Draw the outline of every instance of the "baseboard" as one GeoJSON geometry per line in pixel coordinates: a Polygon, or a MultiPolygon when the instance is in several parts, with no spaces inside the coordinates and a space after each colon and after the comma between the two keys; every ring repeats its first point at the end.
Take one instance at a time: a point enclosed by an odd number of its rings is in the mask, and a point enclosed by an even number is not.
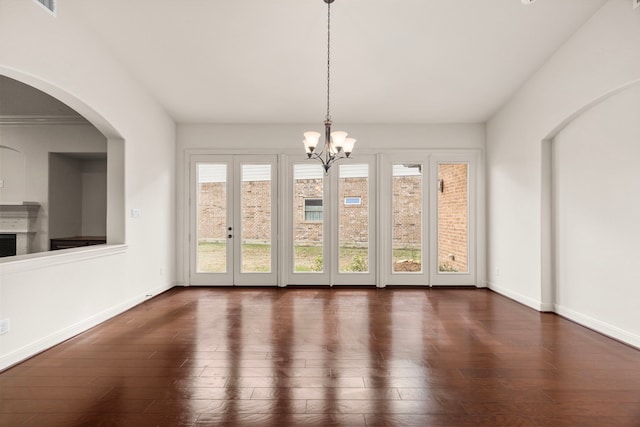
{"type": "Polygon", "coordinates": [[[601,334],[624,343],[640,350],[640,335],[635,334],[615,326],[560,305],[538,301],[506,288],[501,287],[489,282],[488,287],[493,291],[535,310],[543,312],[553,312],[567,319],[601,334]]]}
{"type": "Polygon", "coordinates": [[[576,323],[593,330],[601,334],[622,342],[638,349],[640,349],[640,335],[635,334],[615,326],[560,305],[555,304],[554,309],[555,313],[576,323]]]}
{"type": "Polygon", "coordinates": [[[547,312],[555,312],[555,305],[552,303],[540,303],[540,310],[538,311],[547,312]]]}
{"type": "Polygon", "coordinates": [[[143,295],[138,296],[101,312],[40,339],[19,349],[0,357],[0,372],[13,366],[59,344],[124,312],[155,296],[172,288],[173,284],[167,284],[167,287],[159,287],[151,290],[143,295]]]}
{"type": "Polygon", "coordinates": [[[547,304],[543,304],[541,301],[533,299],[529,297],[513,291],[509,289],[499,286],[491,282],[488,282],[488,288],[495,292],[500,294],[519,303],[531,308],[537,311],[553,311],[551,310],[545,310],[542,308],[549,308],[547,304]]]}

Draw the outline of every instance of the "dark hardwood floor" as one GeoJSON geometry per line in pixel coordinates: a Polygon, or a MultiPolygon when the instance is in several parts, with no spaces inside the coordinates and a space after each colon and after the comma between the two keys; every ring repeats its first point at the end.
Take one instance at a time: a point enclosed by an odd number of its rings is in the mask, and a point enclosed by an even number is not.
{"type": "Polygon", "coordinates": [[[52,349],[0,374],[0,426],[361,426],[497,426],[640,427],[640,352],[552,314],[541,314],[487,290],[464,289],[176,288],[52,349]]]}

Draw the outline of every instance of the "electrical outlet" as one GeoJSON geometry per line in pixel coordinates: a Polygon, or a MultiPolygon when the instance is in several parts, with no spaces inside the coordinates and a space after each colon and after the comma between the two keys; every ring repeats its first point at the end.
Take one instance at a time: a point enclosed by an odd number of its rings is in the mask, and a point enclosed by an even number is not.
{"type": "Polygon", "coordinates": [[[9,319],[2,319],[4,320],[0,320],[0,335],[6,334],[8,333],[10,328],[9,319]]]}

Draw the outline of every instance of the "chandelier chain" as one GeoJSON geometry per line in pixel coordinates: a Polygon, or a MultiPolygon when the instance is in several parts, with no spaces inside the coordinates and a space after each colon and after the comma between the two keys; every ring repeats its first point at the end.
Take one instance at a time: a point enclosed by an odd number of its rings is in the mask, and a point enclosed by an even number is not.
{"type": "Polygon", "coordinates": [[[320,160],[326,176],[332,164],[340,160],[349,158],[353,150],[356,140],[352,138],[347,138],[347,132],[341,131],[332,132],[332,124],[330,112],[330,91],[331,87],[330,83],[331,73],[331,4],[335,0],[323,0],[327,5],[327,72],[326,117],[324,123],[324,145],[318,146],[321,135],[322,136],[320,132],[310,131],[304,133],[305,140],[303,141],[308,159],[320,160]]]}
{"type": "Polygon", "coordinates": [[[330,2],[327,3],[328,7],[327,30],[327,109],[326,120],[331,121],[330,110],[330,58],[331,36],[330,38],[331,19],[330,2]]]}

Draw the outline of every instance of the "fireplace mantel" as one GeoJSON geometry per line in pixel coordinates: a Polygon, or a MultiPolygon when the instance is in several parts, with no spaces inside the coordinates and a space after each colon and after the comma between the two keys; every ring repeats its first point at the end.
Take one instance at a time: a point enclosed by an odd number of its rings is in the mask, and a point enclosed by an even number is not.
{"type": "Polygon", "coordinates": [[[36,202],[24,202],[20,204],[0,204],[0,234],[16,234],[16,255],[26,254],[30,252],[30,247],[31,237],[36,231],[35,227],[36,221],[40,208],[40,204],[36,202]]]}

